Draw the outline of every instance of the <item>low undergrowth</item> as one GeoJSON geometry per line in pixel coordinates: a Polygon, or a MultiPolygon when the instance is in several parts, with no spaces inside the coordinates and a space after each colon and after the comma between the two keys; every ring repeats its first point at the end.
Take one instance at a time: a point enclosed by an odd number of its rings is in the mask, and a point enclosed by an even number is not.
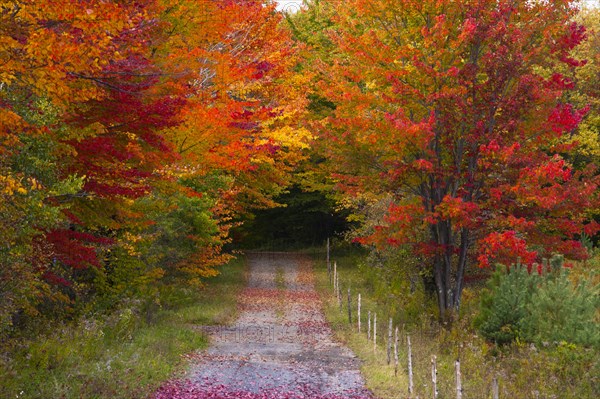
{"type": "Polygon", "coordinates": [[[316,285],[324,300],[326,315],[339,339],[349,346],[363,361],[362,371],[368,387],[379,398],[408,398],[407,347],[407,336],[411,337],[414,380],[413,397],[432,397],[431,361],[434,354],[437,358],[439,398],[456,397],[455,372],[455,359],[461,359],[463,398],[491,398],[493,379],[498,379],[500,398],[548,398],[575,399],[600,397],[600,357],[595,349],[564,342],[546,346],[530,344],[518,341],[502,346],[491,343],[479,335],[473,326],[473,320],[478,315],[481,286],[466,287],[463,297],[462,314],[452,326],[440,325],[435,316],[436,305],[417,289],[411,289],[409,281],[399,282],[390,277],[383,278],[365,270],[366,254],[348,252],[331,255],[337,264],[342,295],[341,310],[330,283],[324,256],[315,257],[316,285]],[[399,370],[395,376],[393,355],[389,366],[386,353],[388,324],[390,316],[399,328],[399,370]],[[373,340],[367,340],[367,312],[377,313],[377,346],[374,350],[373,340]],[[362,296],[361,333],[357,331],[357,293],[362,296]],[[352,324],[348,321],[347,288],[351,288],[352,324]]]}
{"type": "Polygon", "coordinates": [[[71,323],[42,328],[33,336],[15,338],[2,344],[0,362],[0,398],[144,398],[166,380],[184,369],[186,364],[184,354],[207,347],[207,339],[195,325],[223,324],[229,322],[235,315],[237,292],[244,286],[245,278],[244,260],[236,260],[222,267],[220,275],[208,281],[202,290],[179,287],[161,287],[152,304],[130,299],[120,303],[117,310],[87,316],[71,323]]]}

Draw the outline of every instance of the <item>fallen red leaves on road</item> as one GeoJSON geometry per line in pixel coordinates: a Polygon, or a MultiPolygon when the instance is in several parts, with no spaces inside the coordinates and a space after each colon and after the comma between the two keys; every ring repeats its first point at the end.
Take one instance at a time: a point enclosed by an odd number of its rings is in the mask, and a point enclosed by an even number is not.
{"type": "Polygon", "coordinates": [[[206,399],[210,398],[215,399],[373,399],[372,394],[365,390],[348,390],[340,392],[330,393],[320,393],[316,387],[312,387],[308,385],[294,387],[293,390],[285,391],[274,389],[265,390],[261,392],[251,392],[231,390],[227,387],[223,385],[212,385],[206,382],[202,383],[195,383],[188,380],[171,381],[161,387],[151,399],[206,399]]]}

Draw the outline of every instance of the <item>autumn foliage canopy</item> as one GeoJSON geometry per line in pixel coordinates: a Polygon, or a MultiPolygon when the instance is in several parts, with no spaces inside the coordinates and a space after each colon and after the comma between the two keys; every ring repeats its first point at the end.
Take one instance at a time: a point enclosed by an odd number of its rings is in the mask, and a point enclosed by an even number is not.
{"type": "Polygon", "coordinates": [[[80,304],[99,296],[130,294],[140,290],[151,296],[152,282],[159,280],[200,284],[203,278],[216,274],[216,267],[229,258],[221,252],[234,217],[252,208],[269,206],[306,146],[307,132],[288,123],[303,107],[286,80],[295,58],[289,35],[281,26],[281,14],[259,1],[177,1],[149,0],[140,2],[87,0],[83,2],[22,0],[0,2],[0,228],[3,236],[0,245],[0,326],[7,327],[16,313],[38,313],[40,303],[80,304]]]}
{"type": "Polygon", "coordinates": [[[6,328],[23,316],[58,307],[67,313],[98,298],[140,294],[151,297],[158,281],[199,285],[230,257],[222,250],[238,217],[255,209],[272,207],[302,164],[302,181],[312,187],[334,189],[343,204],[385,203],[387,211],[358,242],[375,247],[407,247],[433,271],[441,314],[459,307],[465,270],[520,260],[530,266],[556,252],[576,260],[588,256],[579,237],[595,235],[599,228],[592,215],[598,208],[598,171],[592,162],[576,163],[578,125],[596,110],[569,98],[578,89],[577,74],[590,61],[577,56],[578,47],[589,35],[574,19],[577,11],[573,1],[453,0],[352,0],[341,2],[310,1],[295,19],[305,26],[287,24],[272,2],[237,0],[203,1],[165,0],[124,1],[0,0],[0,329],[6,328]]]}

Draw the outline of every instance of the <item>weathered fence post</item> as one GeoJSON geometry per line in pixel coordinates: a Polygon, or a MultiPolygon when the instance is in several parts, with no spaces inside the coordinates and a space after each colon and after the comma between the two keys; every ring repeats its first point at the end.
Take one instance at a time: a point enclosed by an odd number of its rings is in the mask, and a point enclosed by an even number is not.
{"type": "Polygon", "coordinates": [[[337,277],[338,279],[337,272],[337,262],[334,261],[333,278],[333,286],[334,294],[337,295],[337,284],[338,282],[337,277]]]}
{"type": "Polygon", "coordinates": [[[352,302],[351,301],[351,290],[349,286],[348,289],[347,299],[348,303],[348,317],[350,326],[352,324],[351,307],[352,302]]]}
{"type": "Polygon", "coordinates": [[[370,342],[371,336],[371,312],[369,309],[368,314],[368,325],[367,338],[370,342]]]}
{"type": "Polygon", "coordinates": [[[435,355],[433,355],[431,359],[431,363],[432,367],[431,374],[433,393],[433,399],[437,399],[438,398],[437,379],[437,359],[435,355]]]}
{"type": "Polygon", "coordinates": [[[326,258],[327,266],[329,283],[331,286],[332,282],[332,278],[330,258],[330,240],[328,236],[327,241],[327,246],[326,253],[327,251],[326,258]]]}
{"type": "Polygon", "coordinates": [[[340,311],[340,313],[343,309],[341,293],[341,287],[339,281],[339,275],[338,273],[337,280],[338,278],[337,285],[337,295],[338,303],[340,311]]]}
{"type": "Polygon", "coordinates": [[[361,295],[359,292],[358,296],[357,317],[358,329],[358,333],[362,332],[361,331],[361,295]]]}
{"type": "Polygon", "coordinates": [[[377,313],[374,313],[373,330],[373,344],[374,352],[376,352],[377,334],[377,313]]]}
{"type": "Polygon", "coordinates": [[[395,331],[394,350],[394,375],[397,376],[398,370],[398,351],[399,333],[398,326],[396,326],[395,331]]]}
{"type": "Polygon", "coordinates": [[[388,331],[387,350],[387,364],[389,365],[391,362],[391,358],[392,338],[393,324],[393,320],[391,317],[389,320],[388,331]]]}
{"type": "Polygon", "coordinates": [[[408,371],[409,383],[408,390],[409,396],[412,396],[414,390],[413,379],[413,375],[412,354],[412,349],[411,344],[410,335],[407,335],[408,359],[408,371]]]}
{"type": "Polygon", "coordinates": [[[457,357],[457,359],[455,362],[456,383],[456,398],[458,399],[462,399],[462,391],[461,374],[460,365],[460,361],[457,357]]]}
{"type": "Polygon", "coordinates": [[[492,383],[492,398],[495,399],[499,399],[499,386],[497,377],[494,377],[492,383]]]}

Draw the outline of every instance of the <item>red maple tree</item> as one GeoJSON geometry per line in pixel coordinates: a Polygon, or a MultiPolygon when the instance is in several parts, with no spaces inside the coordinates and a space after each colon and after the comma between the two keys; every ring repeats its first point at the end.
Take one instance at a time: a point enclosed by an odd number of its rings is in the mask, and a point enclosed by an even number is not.
{"type": "Polygon", "coordinates": [[[586,61],[573,59],[569,52],[586,37],[584,29],[570,21],[576,9],[573,1],[525,2],[485,0],[469,1],[377,1],[355,0],[338,7],[337,27],[329,36],[340,49],[331,62],[319,65],[323,79],[320,86],[327,99],[336,105],[333,113],[320,124],[324,151],[330,158],[337,186],[350,195],[367,192],[392,197],[392,204],[384,220],[372,235],[359,241],[379,245],[409,245],[431,268],[436,284],[440,316],[459,308],[465,271],[470,263],[486,268],[495,262],[514,263],[518,257],[530,264],[557,251],[575,259],[586,255],[578,240],[578,234],[598,232],[598,225],[585,212],[598,204],[598,179],[593,165],[577,171],[563,157],[574,147],[560,144],[560,137],[573,133],[586,110],[578,110],[564,102],[564,93],[573,89],[573,82],[556,72],[560,64],[575,68],[586,61]]]}

